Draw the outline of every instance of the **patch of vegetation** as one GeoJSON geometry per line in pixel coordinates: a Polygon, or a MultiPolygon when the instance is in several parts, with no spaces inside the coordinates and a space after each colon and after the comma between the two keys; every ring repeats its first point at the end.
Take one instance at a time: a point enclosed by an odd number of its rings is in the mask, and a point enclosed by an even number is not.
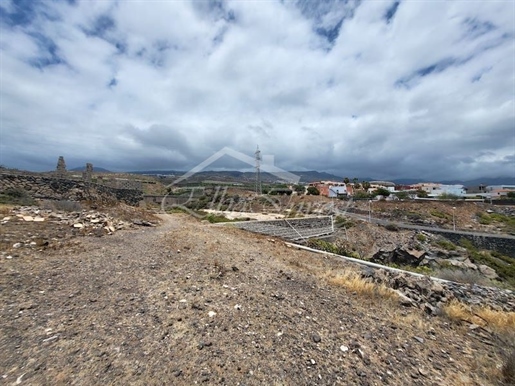
{"type": "Polygon", "coordinates": [[[349,251],[345,248],[334,243],[319,239],[310,239],[306,242],[306,246],[323,251],[343,256],[352,257],[352,258],[361,259],[359,253],[353,251],[349,251]]]}
{"type": "Polygon", "coordinates": [[[388,223],[383,227],[389,231],[396,232],[398,232],[400,229],[396,224],[392,223],[388,223]]]}
{"type": "Polygon", "coordinates": [[[307,194],[310,195],[319,195],[320,193],[320,192],[316,187],[312,186],[311,186],[307,188],[307,194]]]}
{"type": "Polygon", "coordinates": [[[229,219],[223,215],[215,214],[209,214],[204,218],[207,220],[211,223],[216,223],[231,222],[238,221],[229,219]]]}
{"type": "Polygon", "coordinates": [[[475,264],[483,264],[495,270],[499,277],[512,288],[515,288],[515,260],[498,252],[488,251],[480,251],[474,246],[470,240],[462,238],[459,244],[466,248],[468,253],[469,259],[475,264]]]}
{"type": "Polygon", "coordinates": [[[427,239],[428,238],[424,235],[420,233],[416,235],[416,239],[420,242],[425,242],[427,239]]]}
{"type": "Polygon", "coordinates": [[[440,195],[439,194],[438,199],[443,200],[457,200],[461,199],[461,197],[457,195],[449,193],[444,193],[440,195]]]}
{"type": "Polygon", "coordinates": [[[336,274],[331,273],[327,274],[327,280],[332,285],[345,287],[348,291],[355,292],[361,295],[391,299],[397,299],[397,294],[392,289],[388,288],[383,284],[377,284],[364,279],[358,274],[352,271],[346,271],[336,274]]]}
{"type": "Polygon", "coordinates": [[[481,212],[477,214],[478,220],[480,224],[486,225],[490,225],[494,223],[498,223],[502,225],[508,231],[515,231],[515,217],[508,216],[503,214],[495,213],[485,213],[481,212]]]}
{"type": "Polygon", "coordinates": [[[452,251],[457,249],[457,246],[453,243],[447,240],[440,240],[436,242],[437,245],[446,250],[452,251]]]}
{"type": "Polygon", "coordinates": [[[452,219],[452,216],[444,212],[443,212],[436,210],[431,210],[430,213],[432,216],[443,219],[447,220],[452,219]]]}
{"type": "Polygon", "coordinates": [[[0,204],[21,205],[28,206],[37,204],[36,202],[25,190],[17,188],[12,189],[8,189],[1,193],[0,194],[0,204]]]}
{"type": "Polygon", "coordinates": [[[409,199],[410,197],[409,193],[405,191],[400,191],[393,194],[399,199],[402,200],[409,199]]]}
{"type": "Polygon", "coordinates": [[[353,221],[351,219],[344,216],[336,216],[334,220],[334,222],[337,227],[341,227],[350,228],[355,225],[353,221]]]}
{"type": "Polygon", "coordinates": [[[355,200],[370,199],[371,197],[371,195],[364,191],[356,191],[353,196],[354,201],[355,200]]]}
{"type": "Polygon", "coordinates": [[[391,192],[387,189],[380,187],[376,189],[370,194],[374,197],[378,196],[379,195],[385,197],[386,197],[390,196],[391,192]]]}

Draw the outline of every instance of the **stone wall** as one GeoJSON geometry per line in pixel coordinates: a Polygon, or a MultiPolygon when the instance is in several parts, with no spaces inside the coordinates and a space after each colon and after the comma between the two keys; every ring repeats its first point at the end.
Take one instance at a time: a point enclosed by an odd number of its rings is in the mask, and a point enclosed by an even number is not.
{"type": "Polygon", "coordinates": [[[80,201],[89,200],[97,202],[110,203],[117,201],[121,201],[133,206],[138,204],[143,198],[141,190],[119,189],[113,188],[80,180],[75,180],[60,178],[54,178],[46,176],[14,174],[8,173],[0,173],[0,193],[10,189],[20,189],[25,191],[31,196],[38,199],[67,200],[80,201]]]}
{"type": "Polygon", "coordinates": [[[515,258],[515,237],[507,237],[505,236],[472,234],[467,232],[462,233],[460,232],[449,232],[438,230],[427,230],[427,232],[438,234],[446,238],[455,244],[459,244],[460,240],[464,238],[472,242],[476,248],[497,251],[507,256],[515,258]]]}

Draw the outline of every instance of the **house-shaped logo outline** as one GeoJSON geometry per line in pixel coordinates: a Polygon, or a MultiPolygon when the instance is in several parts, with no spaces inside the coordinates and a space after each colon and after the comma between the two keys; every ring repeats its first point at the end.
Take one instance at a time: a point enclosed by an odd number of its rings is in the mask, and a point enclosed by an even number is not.
{"type": "MultiPolygon", "coordinates": [[[[247,164],[254,167],[256,159],[243,153],[239,152],[227,147],[224,147],[205,160],[194,167],[182,176],[168,185],[167,187],[170,187],[181,182],[202,171],[207,167],[222,157],[226,155],[230,156],[247,164]]],[[[281,179],[293,183],[298,183],[301,177],[280,168],[270,163],[264,163],[260,165],[260,169],[265,172],[272,174],[281,179]]]]}
{"type": "MultiPolygon", "coordinates": [[[[255,167],[256,159],[245,154],[234,150],[228,147],[224,147],[191,169],[182,176],[165,187],[169,188],[185,180],[202,171],[207,167],[222,157],[228,155],[249,165],[255,167]]],[[[276,176],[280,179],[296,184],[299,182],[301,177],[285,170],[275,166],[272,162],[265,162],[259,166],[261,170],[276,176]]],[[[161,207],[164,212],[165,202],[169,194],[168,192],[163,198],[161,203],[161,207]]],[[[265,156],[265,160],[270,160],[273,158],[265,156]]],[[[183,208],[187,210],[184,206],[183,208]]]]}

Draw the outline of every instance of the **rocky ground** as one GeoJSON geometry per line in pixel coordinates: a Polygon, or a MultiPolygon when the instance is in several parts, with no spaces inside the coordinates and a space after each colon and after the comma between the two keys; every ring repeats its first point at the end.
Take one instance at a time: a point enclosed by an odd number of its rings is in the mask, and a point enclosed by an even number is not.
{"type": "Polygon", "coordinates": [[[9,231],[10,242],[2,244],[0,287],[1,306],[0,345],[0,383],[9,384],[48,385],[130,384],[141,385],[181,384],[274,385],[351,385],[441,385],[496,384],[499,380],[501,361],[497,340],[486,330],[457,325],[442,317],[429,316],[417,308],[402,306],[399,300],[363,294],[327,279],[352,267],[338,259],[318,255],[286,246],[283,242],[233,228],[207,224],[181,214],[163,215],[159,227],[135,225],[131,218],[156,223],[150,219],[143,219],[135,212],[130,215],[110,214],[111,221],[123,221],[130,225],[119,231],[87,232],[82,230],[104,215],[85,212],[81,227],[75,227],[76,219],[67,219],[59,232],[70,241],[54,249],[39,245],[27,247],[34,240],[48,234],[58,224],[48,221],[7,220],[0,228],[3,240],[9,231]],[[24,244],[14,249],[27,253],[12,253],[10,241],[24,244]]]}

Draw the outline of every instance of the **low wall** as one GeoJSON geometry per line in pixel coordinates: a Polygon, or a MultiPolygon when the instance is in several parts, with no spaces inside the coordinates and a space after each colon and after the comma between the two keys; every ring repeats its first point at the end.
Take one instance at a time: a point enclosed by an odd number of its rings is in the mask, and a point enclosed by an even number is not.
{"type": "Polygon", "coordinates": [[[73,180],[44,176],[20,174],[0,173],[0,192],[4,192],[10,189],[20,189],[25,191],[31,196],[38,199],[65,200],[81,201],[88,200],[108,202],[111,201],[121,201],[133,206],[138,205],[143,198],[142,192],[138,190],[124,189],[117,189],[98,184],[90,183],[80,180],[73,180]]]}

